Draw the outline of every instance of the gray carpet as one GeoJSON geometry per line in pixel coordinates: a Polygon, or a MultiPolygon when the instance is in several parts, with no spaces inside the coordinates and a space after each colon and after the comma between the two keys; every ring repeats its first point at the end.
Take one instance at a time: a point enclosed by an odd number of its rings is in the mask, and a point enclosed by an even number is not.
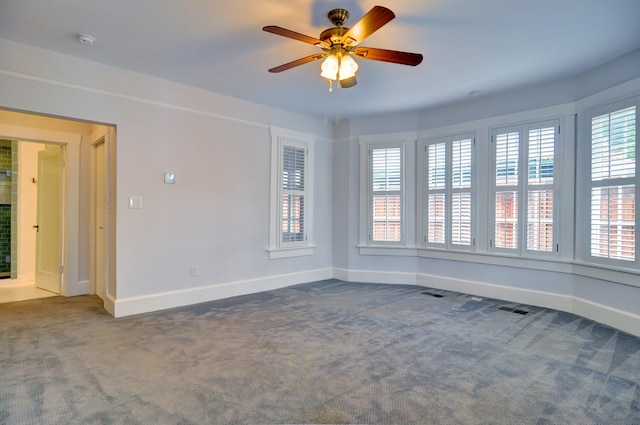
{"type": "Polygon", "coordinates": [[[640,424],[640,339],[572,314],[435,290],[442,298],[424,294],[426,287],[347,283],[332,280],[116,320],[104,313],[96,297],[52,298],[0,305],[0,424],[234,424],[337,423],[392,424],[640,424]],[[517,312],[501,311],[500,306],[515,308],[517,312]]]}

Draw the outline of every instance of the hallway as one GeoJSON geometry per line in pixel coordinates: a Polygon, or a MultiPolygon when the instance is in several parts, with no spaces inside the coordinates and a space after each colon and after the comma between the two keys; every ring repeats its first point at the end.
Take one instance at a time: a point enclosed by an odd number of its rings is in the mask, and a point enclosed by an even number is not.
{"type": "Polygon", "coordinates": [[[32,283],[30,284],[5,285],[0,282],[0,303],[4,303],[20,301],[57,296],[57,294],[35,287],[32,283]]]}

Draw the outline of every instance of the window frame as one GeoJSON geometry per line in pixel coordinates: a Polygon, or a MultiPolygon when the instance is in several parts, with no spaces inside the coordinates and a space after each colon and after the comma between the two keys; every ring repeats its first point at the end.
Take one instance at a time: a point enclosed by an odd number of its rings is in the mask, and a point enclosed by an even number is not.
{"type": "Polygon", "coordinates": [[[315,137],[309,134],[287,129],[271,126],[270,130],[271,136],[271,166],[270,229],[269,246],[267,250],[271,259],[313,255],[315,247],[313,237],[313,177],[314,149],[315,137]],[[303,231],[304,237],[299,241],[283,241],[283,195],[291,191],[283,189],[284,153],[286,146],[304,150],[304,175],[303,190],[299,191],[303,197],[303,210],[301,214],[303,218],[303,231]]]}
{"type": "Polygon", "coordinates": [[[638,142],[638,125],[640,121],[640,95],[606,104],[592,107],[588,110],[584,121],[585,141],[586,149],[583,150],[582,163],[584,179],[583,203],[586,213],[582,220],[584,239],[583,243],[579,243],[582,249],[581,255],[588,263],[618,269],[632,269],[637,271],[640,267],[640,257],[638,249],[638,230],[640,226],[640,218],[637,213],[638,198],[640,200],[640,159],[637,154],[638,142]],[[635,225],[635,243],[634,260],[626,260],[592,255],[592,189],[597,188],[603,188],[630,185],[634,185],[635,225]],[[594,118],[614,113],[635,106],[635,168],[633,177],[618,177],[592,181],[592,153],[593,145],[592,122],[594,118]]]}
{"type": "Polygon", "coordinates": [[[386,135],[359,136],[360,150],[360,231],[359,248],[374,247],[403,248],[415,246],[415,199],[406,195],[414,192],[414,162],[416,137],[415,133],[398,133],[386,135]],[[371,154],[373,149],[386,149],[389,148],[400,148],[400,188],[398,192],[400,196],[400,241],[389,241],[373,240],[373,159],[371,154]]]}
{"type": "Polygon", "coordinates": [[[477,217],[476,200],[477,183],[476,164],[476,132],[465,132],[439,137],[423,138],[420,142],[418,148],[421,155],[420,163],[421,169],[420,184],[422,188],[420,195],[420,203],[421,207],[419,212],[421,233],[419,237],[420,247],[430,249],[467,252],[475,251],[477,247],[476,240],[477,217]],[[453,222],[452,209],[454,193],[470,193],[470,241],[469,245],[453,243],[453,222]],[[470,186],[466,188],[453,188],[453,143],[471,140],[470,165],[470,186]],[[444,218],[444,239],[442,243],[429,241],[429,194],[443,194],[445,199],[444,206],[445,211],[444,218]],[[429,188],[429,146],[444,144],[445,154],[445,164],[444,168],[445,178],[444,187],[433,189],[429,188]]]}
{"type": "Polygon", "coordinates": [[[493,254],[517,256],[529,258],[561,258],[559,242],[560,236],[559,228],[562,202],[558,199],[560,183],[562,177],[559,164],[562,164],[562,135],[563,120],[559,117],[541,120],[530,121],[512,125],[495,126],[490,128],[490,139],[491,149],[489,167],[490,173],[489,191],[490,201],[488,206],[489,232],[489,252],[493,254]],[[550,251],[537,250],[528,248],[528,227],[529,223],[528,210],[528,199],[530,191],[547,187],[553,192],[552,217],[552,239],[550,251]],[[554,127],[554,143],[553,184],[532,184],[528,182],[529,168],[530,131],[554,127]],[[516,192],[517,208],[517,248],[496,247],[496,198],[497,192],[506,191],[499,188],[509,188],[511,192],[516,192]],[[517,161],[518,173],[518,180],[516,184],[508,184],[497,186],[497,146],[496,139],[499,134],[518,133],[518,157],[517,161]]]}

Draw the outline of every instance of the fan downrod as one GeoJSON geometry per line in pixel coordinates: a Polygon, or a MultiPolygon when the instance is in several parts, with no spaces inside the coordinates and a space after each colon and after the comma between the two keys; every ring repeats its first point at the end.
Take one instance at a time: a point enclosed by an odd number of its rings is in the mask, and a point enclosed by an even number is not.
{"type": "Polygon", "coordinates": [[[341,27],[347,21],[349,17],[349,12],[344,9],[332,9],[327,15],[328,19],[337,27],[341,27]]]}

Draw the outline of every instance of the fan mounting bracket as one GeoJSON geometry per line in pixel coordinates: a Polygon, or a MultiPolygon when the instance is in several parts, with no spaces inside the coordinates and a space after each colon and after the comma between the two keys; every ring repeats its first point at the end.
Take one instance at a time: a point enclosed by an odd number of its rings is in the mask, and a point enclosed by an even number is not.
{"type": "Polygon", "coordinates": [[[347,21],[350,16],[348,10],[337,8],[339,9],[334,9],[328,12],[327,16],[330,21],[337,27],[341,27],[347,21]]]}

